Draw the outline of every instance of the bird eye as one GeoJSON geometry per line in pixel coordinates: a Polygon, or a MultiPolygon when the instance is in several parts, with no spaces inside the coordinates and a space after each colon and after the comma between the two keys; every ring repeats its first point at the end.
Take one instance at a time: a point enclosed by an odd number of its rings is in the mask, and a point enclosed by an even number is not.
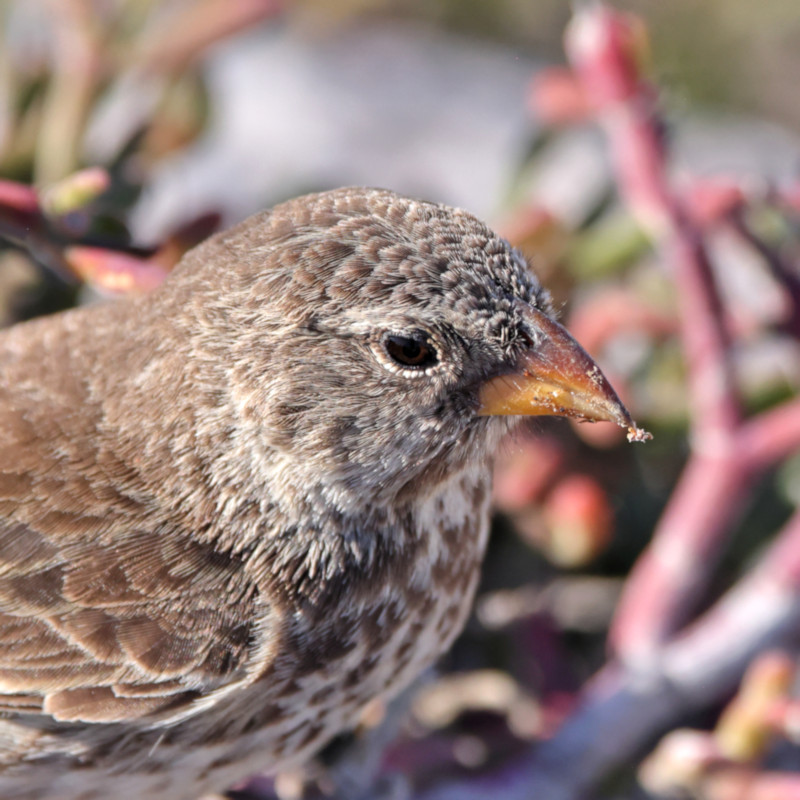
{"type": "Polygon", "coordinates": [[[385,337],[384,346],[387,353],[393,361],[402,366],[420,369],[428,367],[437,362],[437,355],[435,350],[423,336],[410,337],[395,334],[391,334],[385,337]]]}

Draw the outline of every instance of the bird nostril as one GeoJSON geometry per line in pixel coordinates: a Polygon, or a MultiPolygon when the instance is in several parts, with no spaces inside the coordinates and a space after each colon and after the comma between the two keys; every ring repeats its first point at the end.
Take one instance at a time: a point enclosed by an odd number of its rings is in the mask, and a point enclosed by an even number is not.
{"type": "Polygon", "coordinates": [[[535,342],[533,338],[530,333],[523,329],[520,329],[518,338],[521,343],[525,349],[535,349],[535,342]]]}

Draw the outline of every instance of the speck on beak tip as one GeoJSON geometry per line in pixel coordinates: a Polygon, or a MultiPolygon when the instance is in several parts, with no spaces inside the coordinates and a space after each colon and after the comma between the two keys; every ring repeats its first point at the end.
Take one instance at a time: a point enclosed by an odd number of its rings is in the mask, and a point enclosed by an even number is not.
{"type": "Polygon", "coordinates": [[[536,309],[529,308],[525,310],[530,324],[539,330],[540,336],[536,348],[525,353],[518,362],[514,371],[491,378],[481,388],[479,414],[484,416],[495,415],[546,415],[565,416],[590,421],[610,421],[628,429],[628,441],[645,441],[652,438],[650,434],[637,426],[596,363],[563,327],[536,309]]]}

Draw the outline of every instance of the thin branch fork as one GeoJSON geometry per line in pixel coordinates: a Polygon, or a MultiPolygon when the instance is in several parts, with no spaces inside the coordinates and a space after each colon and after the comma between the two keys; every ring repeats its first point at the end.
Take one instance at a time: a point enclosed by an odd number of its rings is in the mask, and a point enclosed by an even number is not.
{"type": "Polygon", "coordinates": [[[655,240],[677,286],[680,331],[686,362],[691,423],[690,456],[677,488],[647,550],[634,569],[625,589],[611,634],[611,643],[619,657],[629,661],[652,658],[688,619],[738,517],[759,472],[800,445],[797,415],[791,411],[774,412],[767,425],[757,419],[744,423],[731,357],[732,345],[722,301],[700,226],[692,217],[668,177],[668,153],[654,87],[643,79],[639,59],[640,31],[631,19],[599,4],[578,11],[566,34],[566,49],[572,68],[607,132],[620,191],[634,215],[655,240]],[[775,422],[789,423],[778,435],[775,422]]]}
{"type": "Polygon", "coordinates": [[[800,511],[792,517],[758,565],[700,618],[663,648],[657,660],[634,670],[611,662],[587,685],[582,704],[551,740],[537,745],[527,756],[483,779],[449,784],[414,795],[414,800],[470,800],[494,795],[509,799],[539,797],[549,800],[588,800],[593,790],[606,776],[644,754],[660,735],[681,722],[689,714],[720,701],[734,690],[747,666],[757,654],[768,649],[795,646],[800,625],[800,511]]]}
{"type": "Polygon", "coordinates": [[[613,663],[600,672],[587,688],[583,704],[552,740],[539,745],[530,762],[527,786],[531,796],[559,800],[585,800],[594,786],[612,771],[644,753],[658,735],[684,720],[687,714],[718,702],[735,688],[750,660],[764,649],[795,645],[800,627],[800,511],[791,518],[760,563],[709,610],[662,649],[656,661],[629,670],[613,663]]]}
{"type": "Polygon", "coordinates": [[[795,399],[745,421],[731,360],[731,343],[720,295],[699,225],[689,216],[667,176],[667,154],[651,86],[642,80],[632,41],[634,30],[623,16],[598,4],[578,10],[567,36],[567,49],[573,70],[608,133],[620,188],[632,211],[654,237],[677,285],[682,340],[687,363],[691,424],[690,457],[651,543],[628,581],[611,636],[617,655],[587,686],[579,708],[551,740],[539,745],[528,760],[503,775],[511,796],[539,796],[554,800],[584,799],[609,773],[643,754],[661,734],[681,721],[688,712],[710,706],[734,689],[750,661],[766,647],[795,646],[800,628],[800,511],[788,521],[756,568],[749,571],[712,608],[690,623],[698,591],[702,590],[759,474],[800,448],[800,401],[795,399]]]}

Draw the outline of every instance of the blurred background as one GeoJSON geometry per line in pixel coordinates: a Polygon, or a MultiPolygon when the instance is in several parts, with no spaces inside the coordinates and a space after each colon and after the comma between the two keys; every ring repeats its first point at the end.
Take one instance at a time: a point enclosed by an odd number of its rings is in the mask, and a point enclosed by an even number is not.
{"type": "MultiPolygon", "coordinates": [[[[621,430],[546,420],[527,427],[498,456],[493,537],[474,616],[451,654],[410,702],[411,710],[381,768],[384,775],[403,774],[409,791],[420,798],[527,797],[535,786],[547,798],[682,796],[717,798],[800,797],[797,709],[792,692],[799,624],[795,575],[769,569],[777,545],[790,564],[798,549],[792,515],[800,499],[800,417],[795,399],[800,381],[798,234],[800,230],[800,102],[800,9],[794,0],[618,0],[604,17],[597,6],[581,7],[589,27],[574,30],[569,72],[562,38],[574,12],[563,0],[0,0],[0,325],[158,284],[184,251],[215,230],[297,194],[353,184],[380,186],[466,208],[484,218],[528,254],[574,334],[600,363],[653,442],[629,446],[621,430]],[[714,614],[757,574],[764,592],[782,591],[783,612],[752,632],[735,604],[724,628],[714,614]],[[716,410],[704,409],[697,375],[717,365],[731,380],[716,410]],[[680,550],[683,570],[638,562],[654,533],[680,550]],[[723,455],[710,464],[698,442],[733,408],[723,455]],[[765,455],[746,460],[738,422],[763,419],[765,455]],[[720,345],[699,367],[692,329],[707,313],[720,345]],[[673,672],[664,667],[687,631],[697,634],[673,672]],[[596,80],[606,69],[627,87],[607,97],[596,80]],[[637,704],[628,707],[634,673],[652,682],[637,704]],[[613,729],[621,737],[617,759],[599,739],[613,729]],[[767,700],[736,718],[747,691],[767,700]],[[674,243],[690,245],[690,256],[675,255],[674,243]],[[742,646],[715,646],[723,633],[742,646]],[[699,290],[700,311],[684,308],[699,290]],[[692,289],[692,269],[706,288],[692,289]],[[671,751],[669,735],[684,736],[671,751]],[[721,485],[700,485],[717,474],[721,485]]],[[[251,784],[254,796],[302,797],[331,789],[296,776],[251,784]]]]}

